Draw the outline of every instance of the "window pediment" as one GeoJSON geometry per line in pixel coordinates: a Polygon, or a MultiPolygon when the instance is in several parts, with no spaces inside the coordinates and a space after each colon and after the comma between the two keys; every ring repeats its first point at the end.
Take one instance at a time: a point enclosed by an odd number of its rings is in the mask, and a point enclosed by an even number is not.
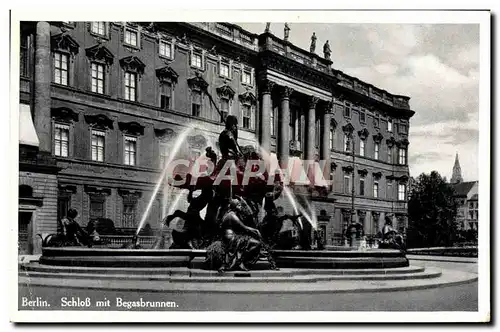
{"type": "Polygon", "coordinates": [[[137,122],[133,121],[131,122],[119,122],[118,125],[120,130],[128,134],[135,135],[143,135],[144,133],[145,126],[142,125],[137,122]]]}
{"type": "Polygon", "coordinates": [[[205,91],[209,84],[205,81],[201,75],[196,75],[196,76],[187,80],[188,84],[191,89],[199,89],[197,90],[205,91]]]}
{"type": "Polygon", "coordinates": [[[155,70],[156,71],[156,75],[159,80],[163,82],[168,82],[177,83],[178,77],[179,76],[170,66],[166,66],[155,70]]]}
{"type": "Polygon", "coordinates": [[[390,138],[386,140],[386,142],[389,147],[393,147],[396,143],[396,139],[395,141],[394,137],[390,137],[390,138]]]}
{"type": "Polygon", "coordinates": [[[216,91],[219,96],[219,97],[224,98],[233,99],[235,92],[229,85],[223,85],[223,86],[216,88],[216,91]]]}
{"type": "Polygon", "coordinates": [[[77,54],[79,50],[79,44],[69,35],[65,33],[61,33],[51,37],[51,49],[54,50],[64,50],[68,51],[73,55],[77,54]]]}
{"type": "Polygon", "coordinates": [[[100,187],[96,186],[86,185],[84,191],[85,189],[85,192],[93,196],[101,197],[105,198],[104,197],[111,195],[111,189],[109,188],[100,187]]]}
{"type": "Polygon", "coordinates": [[[331,171],[335,171],[337,167],[337,164],[335,162],[331,161],[330,165],[330,169],[331,171]]]}
{"type": "Polygon", "coordinates": [[[350,123],[346,124],[346,125],[342,127],[342,129],[346,134],[350,135],[354,132],[354,128],[351,123],[350,123]]]}
{"type": "Polygon", "coordinates": [[[135,201],[142,197],[142,192],[137,190],[123,189],[118,189],[118,194],[125,200],[134,202],[135,201]]]}
{"type": "Polygon", "coordinates": [[[93,127],[99,129],[113,129],[113,120],[106,116],[107,115],[101,114],[94,115],[87,114],[85,117],[86,122],[93,127]]]}
{"type": "Polygon", "coordinates": [[[257,100],[255,95],[251,92],[248,91],[244,93],[239,95],[239,100],[243,103],[255,104],[257,100]]]}
{"type": "Polygon", "coordinates": [[[403,184],[407,182],[409,178],[407,175],[403,175],[398,178],[397,179],[400,184],[403,184]]]}
{"type": "Polygon", "coordinates": [[[351,165],[347,166],[343,166],[342,169],[342,170],[348,174],[352,173],[354,169],[351,165]]]}
{"type": "Polygon", "coordinates": [[[407,139],[403,139],[399,141],[395,144],[399,147],[407,147],[409,145],[409,141],[407,139]]]}
{"type": "Polygon", "coordinates": [[[379,143],[382,141],[383,137],[381,133],[377,133],[377,134],[373,136],[373,138],[374,142],[379,143]]]}
{"type": "Polygon", "coordinates": [[[120,64],[124,70],[134,72],[140,75],[142,75],[144,72],[145,65],[138,57],[134,56],[130,56],[123,58],[120,60],[120,64]]]}
{"type": "Polygon", "coordinates": [[[382,175],[382,173],[380,172],[373,172],[373,177],[376,179],[380,179],[382,175]]]}
{"type": "Polygon", "coordinates": [[[69,108],[65,107],[61,107],[57,108],[52,108],[51,111],[51,117],[55,119],[56,120],[67,122],[72,122],[70,121],[78,122],[79,120],[79,116],[77,112],[75,112],[69,108]]]}
{"type": "Polygon", "coordinates": [[[58,187],[58,194],[61,195],[67,195],[76,194],[77,190],[77,189],[76,185],[72,185],[60,184],[58,187]]]}
{"type": "Polygon", "coordinates": [[[175,131],[170,128],[165,128],[161,129],[155,128],[154,131],[156,136],[161,139],[169,141],[173,139],[176,135],[175,131]]]}
{"type": "Polygon", "coordinates": [[[197,135],[195,136],[189,136],[187,139],[188,143],[191,148],[200,149],[202,149],[206,147],[207,143],[206,138],[202,135],[197,135]]]}
{"type": "Polygon", "coordinates": [[[368,173],[369,172],[365,169],[361,169],[363,170],[358,170],[358,174],[359,174],[363,177],[365,177],[368,173]]]}
{"type": "Polygon", "coordinates": [[[367,129],[365,128],[359,131],[358,132],[359,137],[364,140],[365,139],[368,137],[369,133],[367,129]]]}
{"type": "Polygon", "coordinates": [[[113,54],[104,46],[99,44],[87,49],[86,50],[86,54],[89,59],[95,61],[103,61],[109,66],[113,64],[114,58],[113,54]]]}

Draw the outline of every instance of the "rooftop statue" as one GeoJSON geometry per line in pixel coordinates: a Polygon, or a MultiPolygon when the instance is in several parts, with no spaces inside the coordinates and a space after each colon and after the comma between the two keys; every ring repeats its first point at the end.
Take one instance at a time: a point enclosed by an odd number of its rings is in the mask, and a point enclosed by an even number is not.
{"type": "Polygon", "coordinates": [[[314,31],[312,37],[311,35],[311,39],[310,52],[313,53],[314,53],[316,48],[316,42],[317,38],[315,34],[315,33],[314,31]]]}
{"type": "Polygon", "coordinates": [[[331,51],[329,43],[329,41],[327,40],[323,47],[324,58],[327,60],[330,60],[331,55],[331,51]]]}
{"type": "Polygon", "coordinates": [[[288,24],[288,23],[285,22],[284,27],[284,40],[287,41],[288,41],[290,28],[288,24]]]}

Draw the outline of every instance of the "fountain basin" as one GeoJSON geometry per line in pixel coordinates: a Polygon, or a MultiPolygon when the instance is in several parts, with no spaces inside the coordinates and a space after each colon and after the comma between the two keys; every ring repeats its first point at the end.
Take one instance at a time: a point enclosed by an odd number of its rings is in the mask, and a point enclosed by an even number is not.
{"type": "MultiPolygon", "coordinates": [[[[68,247],[48,247],[42,249],[42,255],[39,262],[44,265],[93,267],[125,267],[129,268],[160,267],[185,267],[193,269],[205,269],[204,261],[206,256],[206,250],[174,249],[120,249],[98,248],[68,247]]],[[[311,250],[307,251],[299,250],[276,250],[272,252],[279,268],[340,269],[365,269],[369,268],[376,269],[403,267],[409,266],[409,262],[404,253],[398,250],[382,249],[368,249],[364,251],[351,250],[311,250]]],[[[268,261],[260,260],[251,270],[265,270],[269,269],[268,261]]]]}

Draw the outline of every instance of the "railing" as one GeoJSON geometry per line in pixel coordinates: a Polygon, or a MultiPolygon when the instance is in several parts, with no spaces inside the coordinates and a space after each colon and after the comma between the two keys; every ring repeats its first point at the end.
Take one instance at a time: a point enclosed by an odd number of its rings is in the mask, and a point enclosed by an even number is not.
{"type": "Polygon", "coordinates": [[[408,249],[407,252],[408,254],[417,255],[446,256],[451,256],[474,257],[478,256],[478,246],[472,246],[470,247],[442,247],[420,248],[408,249]]]}
{"type": "MultiPolygon", "coordinates": [[[[130,242],[132,238],[131,236],[123,235],[100,235],[101,240],[106,243],[111,247],[120,248],[125,244],[130,242]]],[[[156,236],[138,236],[139,244],[144,248],[151,248],[155,242],[157,238],[156,236]]]]}

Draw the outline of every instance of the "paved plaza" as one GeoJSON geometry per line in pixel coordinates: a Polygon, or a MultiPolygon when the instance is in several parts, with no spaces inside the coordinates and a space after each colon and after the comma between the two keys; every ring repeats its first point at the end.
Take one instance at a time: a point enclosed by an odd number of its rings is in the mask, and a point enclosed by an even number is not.
{"type": "MultiPolygon", "coordinates": [[[[126,301],[138,300],[140,298],[150,301],[170,301],[176,304],[174,308],[154,309],[155,310],[202,310],[271,311],[275,310],[282,311],[304,310],[315,311],[430,311],[478,311],[478,281],[468,283],[434,288],[397,291],[380,290],[365,292],[343,292],[339,293],[331,292],[292,293],[288,292],[258,293],[239,293],[179,292],[172,291],[164,292],[111,290],[93,289],[70,289],[60,286],[20,286],[20,297],[25,296],[40,297],[58,300],[63,297],[102,299],[115,299],[119,297],[126,301]]],[[[432,261],[422,260],[417,256],[418,260],[411,260],[410,265],[472,273],[477,273],[477,263],[470,263],[475,259],[468,259],[461,262],[455,259],[448,259],[444,261],[432,261]]],[[[59,301],[54,301],[58,305],[54,305],[49,309],[61,309],[59,301]]],[[[377,281],[369,281],[373,284],[377,281]]]]}

